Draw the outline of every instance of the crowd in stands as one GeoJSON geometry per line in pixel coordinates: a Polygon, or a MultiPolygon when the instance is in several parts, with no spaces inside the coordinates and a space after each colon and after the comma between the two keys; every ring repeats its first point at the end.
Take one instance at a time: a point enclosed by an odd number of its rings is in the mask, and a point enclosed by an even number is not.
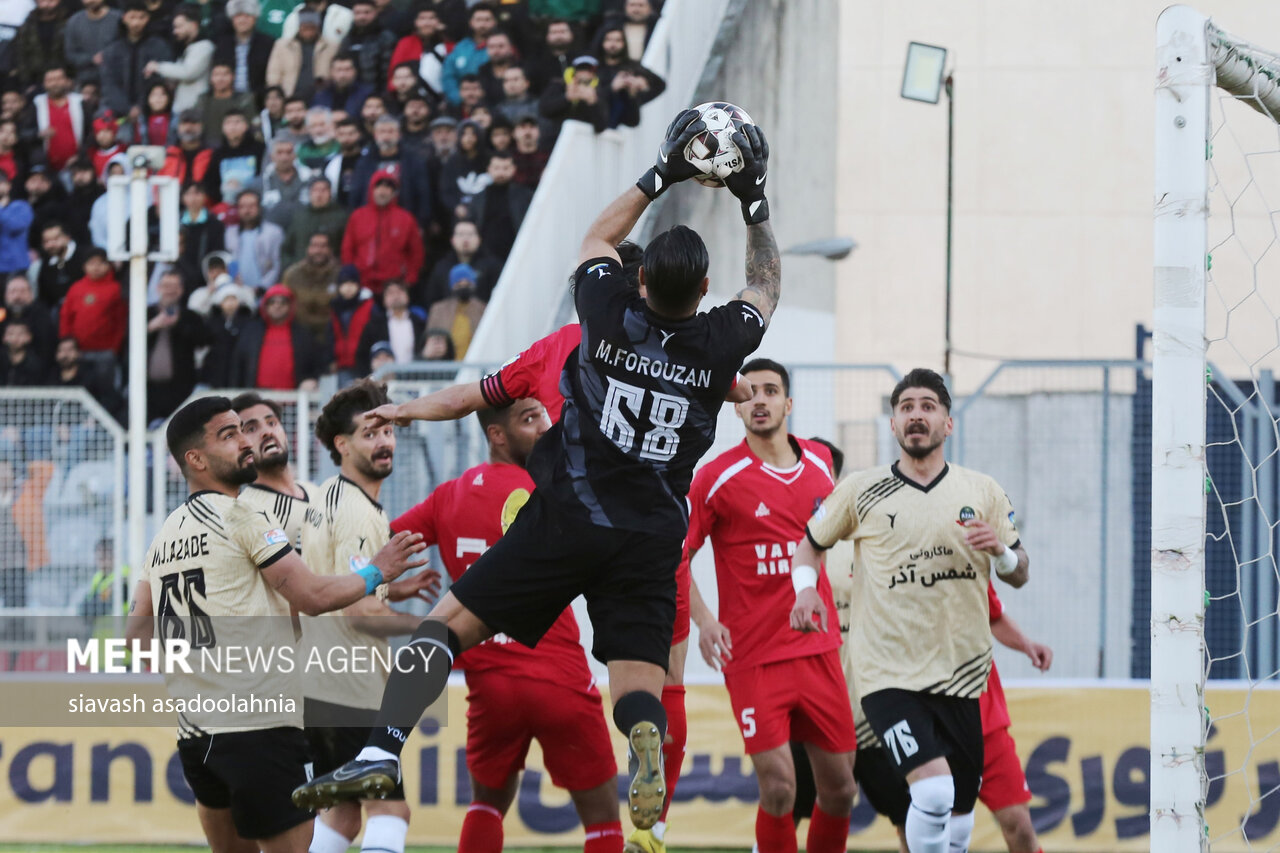
{"type": "MultiPolygon", "coordinates": [[[[598,130],[638,124],[640,106],[663,92],[665,82],[640,62],[660,11],[660,0],[201,0],[2,0],[11,7],[0,21],[0,278],[4,285],[0,386],[84,386],[115,418],[124,419],[127,298],[126,271],[108,261],[107,181],[130,170],[126,150],[136,144],[164,147],[163,173],[180,181],[179,258],[150,270],[147,317],[148,420],[165,418],[198,386],[305,390],[330,373],[345,381],[387,364],[463,357],[503,268],[564,120],[585,121],[598,130]]],[[[159,231],[154,206],[148,226],[159,231]]]]}

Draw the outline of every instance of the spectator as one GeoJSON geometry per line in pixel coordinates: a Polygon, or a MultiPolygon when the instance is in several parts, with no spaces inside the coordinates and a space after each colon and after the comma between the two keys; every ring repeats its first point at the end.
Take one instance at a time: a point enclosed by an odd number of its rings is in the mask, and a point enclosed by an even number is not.
{"type": "Polygon", "coordinates": [[[339,121],[334,134],[339,146],[338,153],[329,161],[324,170],[325,175],[336,190],[337,203],[349,211],[355,206],[352,204],[354,179],[363,152],[361,128],[355,118],[346,118],[339,121]]]}
{"type": "Polygon", "coordinates": [[[12,198],[12,182],[8,174],[0,168],[0,279],[25,270],[29,264],[28,249],[28,231],[34,219],[34,214],[29,204],[25,200],[12,198]]]}
{"type": "Polygon", "coordinates": [[[357,357],[363,332],[376,307],[372,291],[361,286],[359,273],[354,265],[345,265],[339,270],[337,290],[330,303],[330,324],[327,350],[333,354],[329,371],[338,373],[340,385],[345,385],[358,375],[357,357]]]}
{"type": "Polygon", "coordinates": [[[352,212],[345,232],[342,248],[342,263],[355,265],[360,273],[361,281],[377,294],[381,292],[384,282],[393,278],[409,281],[416,280],[423,262],[424,250],[417,221],[396,203],[401,181],[389,171],[381,170],[373,175],[369,185],[370,202],[352,212]]]}
{"type": "Polygon", "coordinates": [[[371,93],[362,104],[360,112],[361,126],[366,139],[372,139],[374,127],[378,119],[389,114],[387,103],[390,96],[377,93],[371,93]]]}
{"type": "MultiPolygon", "coordinates": [[[[431,212],[431,191],[420,158],[400,145],[401,133],[399,121],[388,115],[377,120],[374,130],[374,145],[363,155],[356,168],[350,207],[357,208],[365,204],[372,187],[372,179],[377,173],[386,172],[395,177],[399,190],[399,205],[419,223],[429,222],[431,212]]],[[[366,285],[378,288],[365,279],[366,285]]]]}
{"type": "Polygon", "coordinates": [[[405,12],[397,7],[393,0],[374,0],[377,11],[376,21],[380,28],[392,34],[395,40],[397,40],[410,32],[411,26],[410,16],[405,12]]]}
{"type": "Polygon", "coordinates": [[[340,44],[340,51],[355,58],[358,80],[376,89],[386,87],[388,70],[391,66],[391,58],[396,46],[397,38],[395,34],[384,29],[378,21],[378,8],[373,0],[354,0],[351,4],[352,26],[340,44]]]}
{"type": "Polygon", "coordinates": [[[331,247],[340,247],[349,214],[347,209],[333,202],[331,183],[327,177],[320,175],[312,177],[308,189],[308,204],[298,209],[287,226],[282,251],[282,264],[287,269],[303,258],[310,238],[321,233],[329,238],[331,247]]]}
{"type": "Polygon", "coordinates": [[[61,223],[69,234],[80,242],[87,242],[87,235],[76,227],[70,215],[69,200],[65,187],[51,175],[47,166],[40,162],[30,168],[24,185],[28,202],[32,208],[34,216],[33,225],[29,232],[29,245],[36,244],[46,224],[53,223],[61,223]]]}
{"type": "Polygon", "coordinates": [[[326,86],[316,93],[313,103],[317,108],[325,107],[349,117],[358,117],[366,98],[375,91],[373,87],[358,80],[355,59],[349,55],[339,54],[330,63],[330,76],[326,86]]]}
{"type": "Polygon", "coordinates": [[[429,328],[425,335],[421,353],[423,360],[432,361],[438,360],[443,361],[457,361],[456,352],[451,337],[446,330],[435,328],[429,328]]]}
{"type": "Polygon", "coordinates": [[[447,332],[454,348],[454,361],[463,359],[486,306],[485,302],[476,296],[476,282],[477,274],[474,268],[466,264],[457,264],[450,270],[449,279],[450,291],[448,296],[432,305],[427,322],[427,327],[433,330],[442,330],[447,332]]]}
{"type": "Polygon", "coordinates": [[[406,62],[392,69],[390,81],[390,92],[384,95],[384,101],[389,112],[398,115],[403,113],[405,104],[410,98],[416,96],[429,97],[429,93],[417,75],[414,63],[406,62]]]}
{"type": "Polygon", "coordinates": [[[236,204],[239,224],[227,228],[225,238],[226,248],[235,260],[238,268],[237,281],[259,293],[263,292],[275,284],[280,274],[280,251],[283,240],[283,232],[279,225],[263,220],[260,195],[252,189],[241,190],[237,197],[236,204]]]}
{"type": "Polygon", "coordinates": [[[27,162],[38,149],[40,142],[34,107],[27,100],[21,91],[13,89],[0,93],[0,120],[14,122],[16,135],[12,145],[17,159],[22,162],[27,162]]]}
{"type": "MultiPolygon", "coordinates": [[[[245,301],[253,302],[253,294],[251,290],[240,285],[235,285],[226,268],[231,256],[224,250],[211,252],[200,260],[198,266],[199,274],[190,278],[183,276],[184,284],[198,279],[200,285],[192,289],[188,288],[186,307],[199,315],[206,316],[214,305],[213,295],[215,291],[224,284],[231,283],[245,294],[245,301]]],[[[159,302],[159,277],[156,276],[156,301],[159,302]]]]}
{"type": "Polygon", "coordinates": [[[357,360],[357,368],[362,375],[371,372],[371,351],[375,343],[384,341],[389,343],[397,363],[408,364],[415,360],[419,344],[426,329],[426,313],[419,308],[410,304],[409,287],[402,279],[391,279],[386,282],[382,295],[382,309],[375,308],[361,335],[357,360]]]}
{"type": "Polygon", "coordinates": [[[71,181],[71,190],[69,194],[70,223],[74,229],[82,233],[87,231],[91,233],[90,226],[91,212],[98,199],[105,196],[105,185],[99,182],[98,177],[91,162],[83,158],[75,158],[67,168],[71,181]]]}
{"type": "Polygon", "coordinates": [[[25,274],[14,274],[5,284],[4,299],[3,322],[21,321],[26,324],[32,336],[34,349],[47,366],[52,364],[57,336],[57,332],[50,309],[36,300],[30,283],[25,274]]]}
{"type": "Polygon", "coordinates": [[[92,120],[92,145],[86,146],[89,156],[92,170],[95,174],[100,174],[112,158],[119,154],[125,153],[125,146],[121,144],[118,138],[119,126],[114,115],[109,110],[105,110],[92,120]]]}
{"type": "Polygon", "coordinates": [[[464,121],[458,127],[457,148],[442,166],[440,178],[440,199],[456,217],[465,217],[466,209],[460,209],[487,186],[490,180],[487,173],[489,154],[479,126],[471,121],[464,121]]]}
{"type": "Polygon", "coordinates": [[[0,171],[8,175],[11,181],[16,181],[19,174],[26,174],[27,158],[24,148],[20,146],[17,122],[10,118],[0,118],[0,171]]]}
{"type": "Polygon", "coordinates": [[[233,387],[231,373],[233,357],[240,337],[246,327],[253,319],[253,300],[251,291],[231,281],[230,277],[224,275],[219,285],[212,291],[206,322],[212,342],[203,364],[202,381],[214,388],[233,387]]]}
{"type": "Polygon", "coordinates": [[[640,123],[640,107],[657,97],[665,90],[665,82],[658,76],[627,56],[624,29],[620,27],[605,28],[601,35],[599,76],[600,91],[609,92],[609,128],[621,126],[634,127],[640,123]]]}
{"type": "Polygon", "coordinates": [[[40,83],[47,70],[64,67],[67,63],[65,44],[65,31],[67,24],[67,14],[59,0],[36,0],[35,8],[18,30],[13,46],[15,57],[13,73],[18,83],[30,89],[40,83]]]}
{"type": "MultiPolygon", "coordinates": [[[[90,244],[110,250],[108,233],[109,229],[108,219],[110,214],[107,197],[105,193],[95,200],[90,209],[89,224],[90,244]]],[[[112,176],[125,174],[128,166],[128,155],[121,153],[110,159],[99,174],[101,185],[106,186],[108,179],[112,176]]],[[[126,212],[126,223],[129,218],[126,212]]],[[[148,198],[149,206],[152,200],[148,198]]]]}
{"type": "Polygon", "coordinates": [[[372,345],[370,349],[369,368],[370,366],[369,375],[375,374],[382,368],[396,363],[395,355],[393,350],[389,341],[380,341],[372,345]]]}
{"type": "Polygon", "coordinates": [[[60,171],[77,153],[84,141],[84,133],[90,122],[90,116],[85,107],[82,96],[71,91],[71,79],[64,68],[55,65],[43,73],[44,92],[33,98],[39,134],[44,143],[45,163],[55,172],[60,171]]]}
{"type": "Polygon", "coordinates": [[[541,128],[539,120],[533,116],[525,116],[517,122],[513,132],[514,140],[513,156],[516,166],[515,181],[532,189],[536,188],[549,158],[549,152],[541,146],[541,128]]]}
{"type": "Polygon", "coordinates": [[[75,338],[70,336],[58,338],[55,355],[56,370],[51,378],[51,384],[56,387],[84,387],[103,409],[123,425],[126,420],[126,407],[125,402],[112,383],[96,371],[84,365],[80,348],[75,338]]]}
{"type": "Polygon", "coordinates": [[[215,42],[214,64],[226,65],[232,69],[234,92],[253,95],[266,89],[266,71],[274,41],[272,37],[256,30],[260,9],[257,0],[227,0],[226,14],[230,20],[231,31],[218,38],[215,42]]]}
{"type": "Polygon", "coordinates": [[[352,11],[344,5],[328,0],[304,0],[303,4],[299,5],[286,17],[279,38],[283,40],[292,38],[302,27],[302,15],[309,11],[316,15],[321,24],[321,36],[336,46],[340,44],[350,30],[353,19],[352,11]]]}
{"type": "Polygon", "coordinates": [[[92,365],[99,375],[113,381],[118,357],[124,343],[127,320],[124,296],[103,249],[93,248],[87,252],[84,263],[84,276],[74,283],[68,291],[59,311],[59,333],[61,337],[74,336],[82,354],[82,360],[92,365]]]}
{"type": "Polygon", "coordinates": [[[324,233],[315,233],[309,238],[305,257],[287,268],[281,281],[294,293],[296,310],[296,322],[311,333],[317,348],[323,348],[328,333],[330,298],[336,283],[339,266],[329,236],[324,233]]]}
{"type": "Polygon", "coordinates": [[[51,311],[57,310],[74,284],[83,277],[87,258],[91,247],[81,245],[71,238],[62,224],[54,220],[43,225],[38,233],[43,253],[35,268],[35,279],[38,299],[51,311]]]}
{"type": "Polygon", "coordinates": [[[457,146],[457,137],[458,121],[452,117],[445,115],[432,120],[429,125],[431,144],[431,153],[437,161],[443,162],[453,154],[457,146]]]}
{"type": "Polygon", "coordinates": [[[209,199],[215,204],[222,202],[225,197],[234,197],[250,183],[263,167],[264,145],[250,136],[248,118],[242,113],[234,109],[227,112],[222,121],[222,142],[211,154],[204,180],[209,199]]]}
{"type": "Polygon", "coordinates": [[[209,346],[214,340],[202,318],[183,305],[184,283],[180,273],[169,271],[160,278],[158,303],[147,308],[147,422],[167,417],[190,395],[197,381],[195,354],[197,349],[209,346]]]}
{"type": "Polygon", "coordinates": [[[265,144],[270,144],[278,129],[282,126],[285,97],[283,90],[278,86],[268,86],[261,95],[263,107],[258,116],[258,128],[261,140],[265,144]]]}
{"type": "Polygon", "coordinates": [[[5,323],[3,334],[3,350],[0,350],[0,385],[7,387],[30,387],[46,385],[50,378],[50,367],[35,350],[32,331],[24,319],[16,319],[5,323]]]}
{"type": "Polygon", "coordinates": [[[266,73],[266,81],[269,86],[280,86],[286,96],[295,95],[307,102],[314,96],[319,82],[328,77],[330,64],[338,49],[338,42],[320,36],[320,15],[308,9],[298,15],[299,23],[296,36],[282,38],[273,46],[266,73]]]}
{"type": "Polygon", "coordinates": [[[442,74],[442,83],[445,96],[454,107],[460,106],[462,102],[459,84],[462,77],[477,73],[481,67],[490,60],[486,48],[488,37],[497,25],[496,9],[490,2],[480,2],[471,6],[469,21],[470,35],[456,44],[446,59],[442,74]]]}
{"type": "Polygon", "coordinates": [[[179,111],[196,106],[198,99],[209,89],[209,73],[215,47],[210,40],[200,38],[200,12],[198,7],[189,3],[185,3],[177,8],[172,20],[173,43],[182,50],[175,61],[153,61],[144,66],[144,75],[149,76],[153,74],[176,84],[174,96],[174,107],[179,111]]]}
{"type": "Polygon", "coordinates": [[[427,96],[422,91],[409,95],[405,103],[402,118],[402,141],[409,148],[413,149],[416,155],[425,160],[431,152],[430,137],[431,108],[427,96]]]}
{"type": "Polygon", "coordinates": [[[394,48],[389,67],[394,68],[406,62],[413,63],[419,77],[435,98],[443,97],[443,66],[453,45],[446,37],[445,28],[436,8],[425,4],[419,6],[414,17],[413,32],[400,40],[394,48]]]}
{"type": "Polygon", "coordinates": [[[122,18],[122,34],[104,48],[101,70],[103,104],[117,115],[135,119],[140,113],[147,75],[144,70],[153,62],[167,61],[172,57],[169,47],[162,39],[146,35],[151,16],[142,0],[130,0],[125,6],[122,18]]]}
{"type": "Polygon", "coordinates": [[[122,14],[118,9],[110,8],[104,0],[83,0],[83,8],[68,19],[64,33],[64,48],[66,60],[80,77],[86,71],[98,72],[102,64],[104,50],[115,37],[120,26],[122,14]]]}
{"type": "MultiPolygon", "coordinates": [[[[516,172],[515,162],[510,152],[492,154],[488,171],[491,181],[484,191],[475,196],[469,206],[471,218],[478,223],[483,244],[504,263],[511,250],[516,235],[532,201],[533,191],[526,186],[513,182],[516,172]]],[[[459,343],[455,335],[455,343],[460,351],[465,351],[465,345],[459,343]]],[[[472,270],[472,285],[474,290],[476,272],[472,270]]]]}
{"type": "Polygon", "coordinates": [[[196,267],[201,260],[213,252],[219,252],[225,249],[225,225],[209,212],[207,194],[204,186],[193,181],[182,190],[182,198],[183,211],[180,218],[180,228],[184,236],[182,256],[189,266],[196,267]]]}
{"type": "Polygon", "coordinates": [[[177,178],[181,186],[193,182],[204,182],[212,156],[212,150],[204,141],[202,116],[197,110],[188,110],[178,115],[177,130],[177,144],[166,147],[166,158],[159,174],[177,178]]]}
{"type": "Polygon", "coordinates": [[[271,161],[264,169],[261,176],[249,185],[260,193],[262,209],[267,220],[280,226],[282,233],[291,218],[307,201],[308,187],[311,175],[310,170],[299,166],[296,160],[294,142],[278,138],[271,144],[271,161]]]}
{"type": "Polygon", "coordinates": [[[285,98],[283,104],[282,121],[277,125],[270,142],[265,143],[269,146],[277,140],[285,140],[293,142],[295,146],[307,140],[306,114],[308,109],[306,100],[295,95],[285,98]]]}
{"type": "Polygon", "coordinates": [[[282,36],[283,28],[286,18],[293,9],[298,6],[297,0],[260,0],[259,14],[255,25],[257,31],[269,37],[273,42],[282,36]]]}
{"type": "Polygon", "coordinates": [[[171,36],[171,21],[174,10],[180,0],[143,0],[143,5],[149,13],[150,17],[147,30],[148,35],[167,41],[171,36]]]}
{"type": "Polygon", "coordinates": [[[434,265],[427,283],[426,291],[421,302],[429,307],[449,294],[450,290],[449,276],[452,268],[462,263],[469,266],[475,271],[474,285],[478,297],[485,302],[489,301],[503,266],[482,244],[479,228],[475,222],[463,219],[453,226],[450,243],[452,249],[434,265]]]}
{"type": "Polygon", "coordinates": [[[468,33],[468,27],[469,5],[468,0],[424,0],[424,5],[432,5],[445,28],[444,33],[447,40],[455,43],[465,38],[468,33]]]}
{"type": "Polygon", "coordinates": [[[542,18],[549,17],[583,23],[598,15],[600,11],[600,0],[528,0],[528,6],[530,14],[535,17],[542,18]]]}
{"type": "Polygon", "coordinates": [[[199,113],[201,124],[208,132],[204,140],[204,144],[211,147],[218,144],[220,131],[224,118],[228,112],[235,110],[246,116],[251,115],[256,111],[253,94],[249,93],[237,93],[234,89],[234,71],[231,65],[216,60],[209,71],[210,89],[199,97],[193,109],[199,113]]]}
{"type": "Polygon", "coordinates": [[[502,96],[493,102],[495,111],[514,124],[527,117],[539,118],[539,101],[530,93],[530,82],[524,67],[517,65],[512,65],[505,70],[502,77],[502,96]]]}
{"type": "Polygon", "coordinates": [[[590,56],[581,56],[574,60],[572,71],[567,73],[564,80],[550,82],[540,99],[540,112],[543,117],[559,124],[566,120],[578,120],[592,125],[597,133],[607,128],[609,116],[607,102],[598,95],[597,60],[590,56]]]}
{"type": "Polygon", "coordinates": [[[464,109],[468,109],[469,113],[467,118],[475,123],[486,136],[492,122],[492,115],[487,104],[481,103],[477,103],[473,107],[467,108],[464,103],[464,109]]]}
{"type": "Polygon", "coordinates": [[[339,145],[335,137],[335,130],[332,112],[326,107],[314,107],[306,112],[307,138],[296,146],[297,158],[303,167],[314,172],[322,170],[339,150],[339,145]]]}
{"type": "Polygon", "coordinates": [[[578,48],[573,28],[569,21],[561,18],[551,20],[547,26],[544,38],[544,49],[540,54],[533,57],[529,65],[529,74],[532,91],[540,94],[551,82],[563,80],[566,72],[572,67],[572,57],[578,55],[578,48]]]}
{"type": "Polygon", "coordinates": [[[126,133],[132,144],[167,146],[176,120],[176,114],[173,108],[173,95],[165,83],[158,81],[152,83],[148,88],[142,111],[126,133]]]}
{"type": "Polygon", "coordinates": [[[282,284],[276,284],[267,290],[259,309],[260,317],[251,319],[240,333],[232,355],[229,380],[232,387],[278,390],[314,390],[321,367],[320,356],[309,332],[294,321],[294,296],[291,290],[282,284]]]}
{"type": "Polygon", "coordinates": [[[489,57],[489,62],[478,69],[476,74],[483,89],[485,102],[489,104],[495,104],[504,98],[504,88],[503,84],[505,72],[509,69],[518,67],[518,56],[511,35],[501,30],[491,33],[486,43],[486,51],[489,57]]]}
{"type": "MultiPolygon", "coordinates": [[[[643,59],[644,52],[651,37],[658,18],[650,0],[625,0],[623,19],[617,25],[622,28],[626,44],[626,54],[632,61],[639,62],[643,59]]],[[[615,20],[609,20],[606,24],[613,24],[615,20]]]]}

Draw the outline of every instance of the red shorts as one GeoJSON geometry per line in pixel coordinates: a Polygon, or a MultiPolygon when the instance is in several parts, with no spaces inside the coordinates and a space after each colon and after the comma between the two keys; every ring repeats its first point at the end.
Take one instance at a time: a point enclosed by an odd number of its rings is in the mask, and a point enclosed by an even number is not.
{"type": "Polygon", "coordinates": [[[825,653],[740,669],[726,674],[725,681],[736,721],[742,734],[747,755],[756,754],[785,745],[794,740],[808,742],[830,753],[853,752],[856,748],[855,730],[839,650],[830,650],[825,653]]]}
{"type": "Polygon", "coordinates": [[[491,788],[502,788],[512,775],[523,769],[531,740],[536,738],[541,746],[544,766],[555,786],[572,791],[589,790],[615,778],[617,773],[610,733],[604,717],[601,695],[593,686],[589,693],[531,679],[512,677],[501,672],[467,673],[468,695],[466,765],[477,782],[491,788]]]}
{"type": "Polygon", "coordinates": [[[690,598],[691,576],[690,564],[688,560],[683,560],[678,568],[676,576],[677,587],[676,600],[676,614],[672,642],[673,646],[687,639],[690,634],[690,613],[689,604],[690,598]]]}
{"type": "Polygon", "coordinates": [[[1001,728],[984,736],[984,766],[979,795],[979,800],[993,812],[1008,807],[1029,802],[1032,797],[1016,749],[1014,741],[1006,728],[1001,728]]]}

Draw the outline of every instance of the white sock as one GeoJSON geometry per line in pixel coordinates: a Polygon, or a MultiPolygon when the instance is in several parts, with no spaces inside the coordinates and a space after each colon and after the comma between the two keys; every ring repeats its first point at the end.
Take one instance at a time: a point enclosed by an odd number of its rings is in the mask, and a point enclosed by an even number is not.
{"type": "Polygon", "coordinates": [[[404,853],[405,843],[408,827],[408,821],[393,815],[376,815],[368,817],[361,847],[361,851],[378,851],[378,853],[404,853]]]}
{"type": "Polygon", "coordinates": [[[969,846],[974,824],[974,814],[971,812],[966,814],[952,814],[949,822],[950,838],[949,853],[968,853],[969,846]]]}
{"type": "Polygon", "coordinates": [[[398,756],[378,747],[365,746],[358,754],[354,760],[363,761],[395,760],[398,766],[399,761],[398,756]]]}
{"type": "Polygon", "coordinates": [[[665,821],[657,821],[651,829],[653,836],[660,842],[664,841],[666,825],[665,821]]]}
{"type": "Polygon", "coordinates": [[[314,822],[313,838],[309,847],[309,853],[344,853],[353,843],[352,839],[347,838],[317,817],[314,822]]]}
{"type": "Polygon", "coordinates": [[[907,816],[905,828],[908,849],[915,853],[947,853],[950,837],[949,820],[954,803],[954,784],[952,776],[932,776],[917,781],[909,786],[912,800],[907,816]]]}

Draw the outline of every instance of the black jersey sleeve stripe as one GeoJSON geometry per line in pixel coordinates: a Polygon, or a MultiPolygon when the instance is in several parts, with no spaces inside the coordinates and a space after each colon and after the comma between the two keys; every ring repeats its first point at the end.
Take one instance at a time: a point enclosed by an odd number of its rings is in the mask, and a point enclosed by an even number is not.
{"type": "Polygon", "coordinates": [[[260,569],[266,569],[284,557],[293,550],[291,546],[286,544],[279,550],[262,562],[256,566],[260,569]]]}
{"type": "Polygon", "coordinates": [[[228,538],[225,531],[215,515],[206,505],[193,500],[187,504],[192,517],[216,535],[224,539],[228,538]]]}
{"type": "Polygon", "coordinates": [[[481,381],[481,394],[486,403],[493,407],[498,408],[509,405],[514,402],[505,388],[501,375],[501,371],[499,370],[484,377],[481,381]]]}
{"type": "Polygon", "coordinates": [[[813,537],[807,525],[806,524],[805,533],[806,537],[813,547],[820,551],[825,551],[830,549],[833,545],[822,545],[813,537]]]}

